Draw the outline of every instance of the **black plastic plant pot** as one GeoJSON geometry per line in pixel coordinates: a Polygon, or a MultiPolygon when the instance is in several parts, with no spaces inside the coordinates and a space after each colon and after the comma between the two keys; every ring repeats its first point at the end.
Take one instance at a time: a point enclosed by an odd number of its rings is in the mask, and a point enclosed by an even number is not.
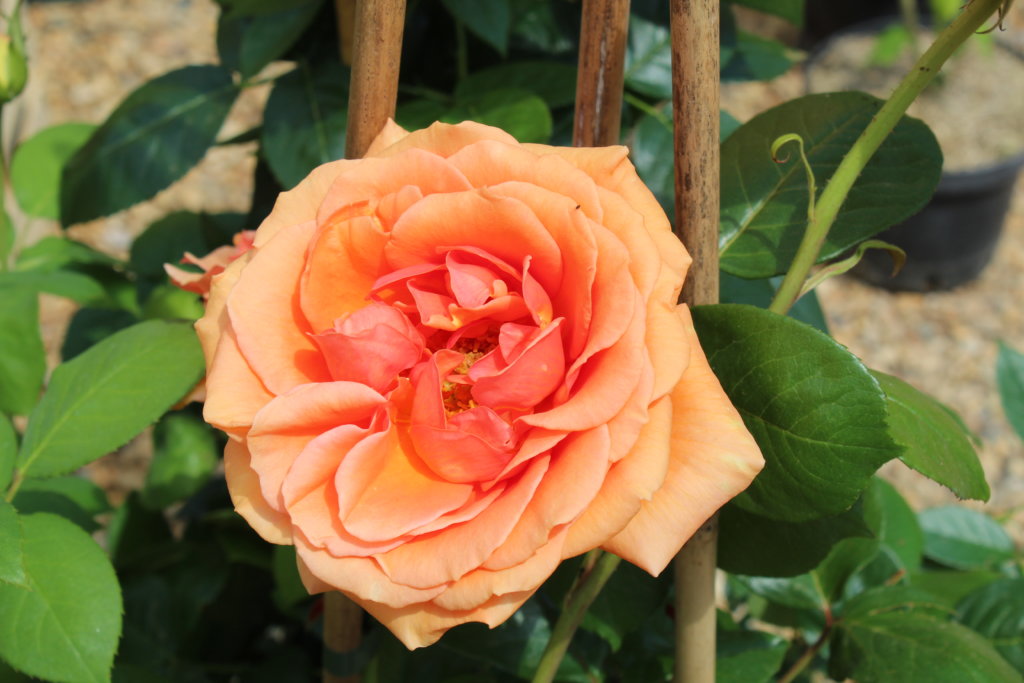
{"type": "Polygon", "coordinates": [[[868,251],[853,272],[867,282],[894,291],[934,291],[951,289],[976,278],[990,261],[1002,232],[1019,172],[1024,165],[1024,154],[975,171],[944,173],[933,198],[923,210],[906,221],[879,234],[878,238],[901,247],[907,254],[906,264],[896,276],[892,276],[892,257],[884,251],[868,251]]]}

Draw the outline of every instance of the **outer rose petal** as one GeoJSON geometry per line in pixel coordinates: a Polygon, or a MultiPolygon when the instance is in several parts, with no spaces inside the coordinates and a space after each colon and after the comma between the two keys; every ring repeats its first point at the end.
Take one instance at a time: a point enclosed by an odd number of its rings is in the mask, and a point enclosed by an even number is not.
{"type": "MultiPolygon", "coordinates": [[[[454,154],[464,147],[482,140],[495,140],[518,146],[520,144],[512,136],[499,129],[470,121],[465,121],[454,125],[436,123],[424,129],[415,131],[397,139],[387,147],[372,142],[370,149],[375,157],[390,157],[412,147],[432,152],[446,158],[454,154]]],[[[395,133],[385,128],[386,137],[385,141],[390,141],[395,133]]]]}
{"type": "Polygon", "coordinates": [[[277,544],[292,544],[291,524],[288,516],[273,509],[262,496],[259,479],[249,464],[250,457],[247,449],[240,441],[228,440],[224,454],[225,477],[235,509],[266,541],[277,544]]]}
{"type": "Polygon", "coordinates": [[[671,394],[674,419],[671,435],[671,458],[664,484],[620,533],[604,544],[605,548],[655,575],[661,572],[690,536],[716,511],[729,500],[744,490],[765,464],[759,449],[715,377],[697,340],[688,308],[681,305],[677,310],[691,338],[689,367],[671,394]]]}
{"type": "Polygon", "coordinates": [[[328,189],[341,169],[359,162],[353,160],[337,160],[317,167],[293,189],[279,195],[271,212],[258,228],[253,246],[261,247],[283,228],[313,220],[328,189]]]}

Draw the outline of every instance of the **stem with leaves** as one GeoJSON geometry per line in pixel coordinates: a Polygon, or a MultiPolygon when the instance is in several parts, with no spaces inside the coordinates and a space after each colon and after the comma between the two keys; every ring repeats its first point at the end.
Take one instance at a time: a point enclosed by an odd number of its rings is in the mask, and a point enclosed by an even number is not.
{"type": "Polygon", "coordinates": [[[829,231],[857,178],[884,140],[897,124],[912,102],[933,79],[953,52],[984,24],[997,10],[1001,12],[1007,0],[971,0],[960,14],[937,38],[929,48],[917,61],[848,152],[818,198],[814,218],[810,221],[795,257],[769,309],[778,314],[786,314],[799,296],[810,271],[816,262],[829,231]]]}

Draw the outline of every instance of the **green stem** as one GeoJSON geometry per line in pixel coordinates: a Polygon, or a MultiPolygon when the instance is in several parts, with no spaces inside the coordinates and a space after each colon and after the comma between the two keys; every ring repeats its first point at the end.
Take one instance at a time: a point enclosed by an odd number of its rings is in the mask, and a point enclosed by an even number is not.
{"type": "Polygon", "coordinates": [[[997,10],[1005,0],[971,0],[960,15],[940,34],[929,48],[917,61],[845,156],[834,174],[825,187],[817,203],[815,219],[810,222],[791,266],[769,308],[773,313],[786,314],[795,302],[810,271],[817,259],[829,231],[841,207],[860,173],[918,95],[934,78],[949,56],[997,10]]]}
{"type": "Polygon", "coordinates": [[[616,555],[593,549],[584,559],[584,567],[590,567],[582,571],[568,593],[565,606],[554,627],[546,648],[540,659],[537,669],[532,680],[533,683],[549,683],[553,681],[570,643],[587,610],[596,598],[620,562],[620,558],[616,555]]]}

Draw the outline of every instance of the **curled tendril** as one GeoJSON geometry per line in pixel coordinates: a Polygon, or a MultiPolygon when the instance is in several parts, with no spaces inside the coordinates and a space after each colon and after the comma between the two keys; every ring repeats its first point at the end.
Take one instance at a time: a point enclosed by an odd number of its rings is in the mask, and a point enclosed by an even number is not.
{"type": "MultiPolygon", "coordinates": [[[[986,29],[976,32],[981,35],[991,33],[998,29],[1002,31],[1005,30],[1004,21],[1014,0],[1003,0],[996,11],[996,21],[992,26],[986,29]]],[[[969,0],[965,6],[965,8],[976,0],[969,0]]]]}
{"type": "Polygon", "coordinates": [[[789,155],[780,158],[778,151],[789,142],[797,142],[800,158],[803,164],[807,180],[809,193],[808,210],[808,223],[814,222],[816,195],[816,180],[811,166],[805,152],[804,139],[796,133],[789,133],[779,137],[771,144],[771,155],[774,162],[782,164],[789,162],[789,155]]]}

